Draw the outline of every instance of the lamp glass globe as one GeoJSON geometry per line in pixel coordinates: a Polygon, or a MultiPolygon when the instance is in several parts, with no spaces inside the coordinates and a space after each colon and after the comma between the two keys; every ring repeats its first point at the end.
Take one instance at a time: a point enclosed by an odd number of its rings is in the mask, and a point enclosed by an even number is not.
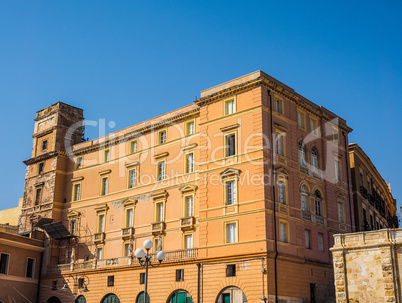
{"type": "Polygon", "coordinates": [[[146,257],[146,253],[145,252],[142,248],[138,248],[135,252],[135,256],[140,259],[141,259],[146,257]]]}
{"type": "Polygon", "coordinates": [[[145,240],[143,244],[144,248],[148,250],[152,248],[153,244],[151,240],[147,239],[149,240],[145,240]]]}
{"type": "Polygon", "coordinates": [[[162,261],[164,260],[166,256],[164,252],[163,251],[159,251],[156,256],[156,258],[158,261],[162,261]]]}

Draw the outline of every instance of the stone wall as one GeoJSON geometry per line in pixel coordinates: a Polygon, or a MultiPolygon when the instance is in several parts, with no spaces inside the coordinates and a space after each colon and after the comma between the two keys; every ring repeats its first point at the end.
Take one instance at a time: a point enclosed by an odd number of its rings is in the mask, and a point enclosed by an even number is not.
{"type": "Polygon", "coordinates": [[[401,302],[401,295],[400,270],[402,258],[402,229],[385,229],[377,231],[365,232],[347,234],[339,234],[334,236],[335,240],[335,245],[331,250],[333,254],[333,261],[335,277],[335,282],[336,298],[338,303],[345,302],[357,303],[372,302],[401,302]]]}

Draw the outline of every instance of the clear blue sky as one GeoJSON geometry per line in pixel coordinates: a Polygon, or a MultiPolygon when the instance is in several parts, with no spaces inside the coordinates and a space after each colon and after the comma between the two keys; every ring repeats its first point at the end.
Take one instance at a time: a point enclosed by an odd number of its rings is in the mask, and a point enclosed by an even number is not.
{"type": "MultiPolygon", "coordinates": [[[[299,93],[346,119],[354,130],[350,137],[350,142],[357,142],[370,157],[385,180],[391,182],[395,199],[402,203],[401,126],[402,105],[397,89],[402,87],[402,46],[401,1],[144,1],[89,1],[65,0],[39,1],[0,0],[0,89],[2,133],[1,157],[2,161],[0,208],[14,207],[23,195],[25,166],[21,161],[30,158],[35,112],[57,101],[62,101],[84,109],[85,118],[92,120],[103,118],[115,121],[117,130],[191,103],[202,90],[253,71],[260,69],[295,89],[299,93]]],[[[97,137],[96,129],[88,129],[87,136],[91,139],[97,137]]]]}

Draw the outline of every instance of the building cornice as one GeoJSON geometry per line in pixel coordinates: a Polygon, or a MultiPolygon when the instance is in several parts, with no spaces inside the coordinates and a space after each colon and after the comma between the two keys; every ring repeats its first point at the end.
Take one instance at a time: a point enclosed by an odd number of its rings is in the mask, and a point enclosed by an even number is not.
{"type": "Polygon", "coordinates": [[[23,163],[27,165],[31,165],[45,160],[59,156],[66,156],[66,153],[63,151],[52,151],[33,158],[27,159],[29,160],[24,160],[23,163]]]}

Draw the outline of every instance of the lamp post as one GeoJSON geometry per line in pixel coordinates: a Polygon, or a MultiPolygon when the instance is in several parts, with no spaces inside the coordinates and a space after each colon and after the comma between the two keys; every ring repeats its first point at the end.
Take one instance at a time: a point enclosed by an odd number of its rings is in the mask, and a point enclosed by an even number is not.
{"type": "Polygon", "coordinates": [[[78,274],[72,275],[73,274],[68,274],[63,277],[64,281],[64,284],[61,290],[65,290],[69,289],[68,284],[70,282],[70,278],[73,282],[73,287],[74,285],[73,291],[74,299],[76,299],[76,295],[78,294],[78,287],[79,287],[78,283],[82,278],[82,282],[83,288],[82,292],[88,292],[89,290],[87,287],[89,283],[89,279],[88,276],[84,275],[79,276],[78,274]]]}
{"type": "Polygon", "coordinates": [[[146,250],[146,253],[142,248],[138,248],[135,252],[135,255],[138,259],[141,266],[146,269],[145,276],[145,284],[144,299],[144,303],[147,303],[147,295],[148,273],[148,266],[150,265],[153,267],[158,267],[165,258],[165,253],[162,251],[157,252],[156,257],[156,259],[160,262],[156,265],[152,264],[151,259],[149,255],[149,250],[152,248],[153,244],[151,240],[145,240],[143,244],[143,245],[146,250]]]}

